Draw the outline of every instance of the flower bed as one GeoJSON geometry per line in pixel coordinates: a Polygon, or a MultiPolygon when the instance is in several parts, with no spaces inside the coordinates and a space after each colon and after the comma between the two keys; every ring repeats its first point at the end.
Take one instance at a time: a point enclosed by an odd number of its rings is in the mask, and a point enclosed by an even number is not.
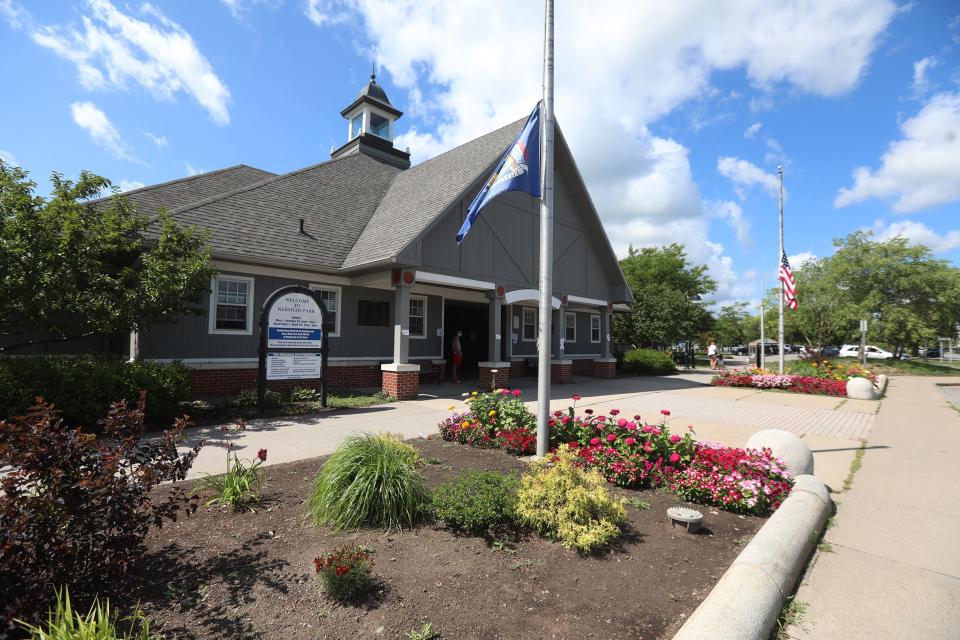
{"type": "MultiPolygon", "coordinates": [[[[777,508],[789,493],[791,482],[781,460],[773,457],[769,449],[755,451],[697,443],[691,426],[684,435],[672,434],[665,421],[670,412],[663,409],[660,424],[648,424],[638,414],[629,419],[613,408],[605,416],[587,408],[578,416],[574,407],[580,396],[574,396],[574,405],[566,412],[556,411],[549,419],[551,451],[563,443],[574,448],[579,466],[598,469],[609,482],[618,486],[635,489],[665,487],[692,501],[742,513],[762,514],[777,508]]],[[[515,455],[531,455],[536,451],[535,419],[520,401],[518,392],[502,390],[491,393],[473,394],[466,398],[467,410],[453,414],[439,424],[441,436],[446,440],[482,448],[502,448],[515,455]],[[516,419],[516,404],[524,407],[527,417],[516,419]],[[504,413],[511,416],[511,422],[505,426],[504,413]]]]}
{"type": "Polygon", "coordinates": [[[789,374],[782,375],[769,373],[758,369],[724,371],[711,380],[711,384],[716,386],[739,387],[746,387],[760,389],[776,389],[790,392],[845,397],[846,391],[847,379],[789,374]]]}

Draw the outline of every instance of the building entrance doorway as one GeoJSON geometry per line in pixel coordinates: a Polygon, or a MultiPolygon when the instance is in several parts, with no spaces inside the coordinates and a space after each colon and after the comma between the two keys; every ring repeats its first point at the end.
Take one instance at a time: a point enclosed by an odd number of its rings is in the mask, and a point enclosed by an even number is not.
{"type": "Polygon", "coordinates": [[[447,362],[447,376],[449,377],[452,366],[452,340],[458,330],[462,330],[461,345],[463,353],[463,362],[459,372],[459,376],[478,377],[478,363],[487,360],[488,352],[488,305],[484,303],[477,303],[446,300],[444,310],[444,355],[447,362]]]}

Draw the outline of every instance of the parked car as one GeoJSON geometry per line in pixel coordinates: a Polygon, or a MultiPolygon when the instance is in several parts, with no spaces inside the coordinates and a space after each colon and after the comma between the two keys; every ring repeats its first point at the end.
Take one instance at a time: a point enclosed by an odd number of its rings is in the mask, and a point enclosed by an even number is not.
{"type": "Polygon", "coordinates": [[[941,350],[938,348],[932,348],[926,350],[923,354],[925,358],[935,358],[939,359],[941,355],[941,350]]]}
{"type": "Polygon", "coordinates": [[[748,347],[743,345],[733,346],[731,350],[732,355],[744,356],[748,355],[748,347]]]}
{"type": "MultiPolygon", "coordinates": [[[[866,345],[866,355],[868,359],[890,359],[894,357],[894,354],[873,345],[866,345]]],[[[855,358],[859,357],[859,345],[843,345],[839,351],[839,357],[851,357],[855,358]]]]}
{"type": "Polygon", "coordinates": [[[835,357],[839,356],[840,347],[834,346],[824,346],[820,351],[819,355],[823,357],[835,357]]]}

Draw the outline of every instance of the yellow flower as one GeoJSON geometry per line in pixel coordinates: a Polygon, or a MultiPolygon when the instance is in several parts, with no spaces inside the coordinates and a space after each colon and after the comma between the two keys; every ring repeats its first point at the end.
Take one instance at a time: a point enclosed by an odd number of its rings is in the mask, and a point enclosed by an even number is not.
{"type": "Polygon", "coordinates": [[[452,411],[456,408],[454,407],[456,406],[452,405],[448,407],[448,411],[452,411]]]}
{"type": "Polygon", "coordinates": [[[490,417],[494,417],[496,415],[496,411],[495,410],[490,410],[488,413],[489,418],[490,417]]]}
{"type": "Polygon", "coordinates": [[[473,391],[471,394],[471,395],[476,396],[478,392],[477,391],[473,391]]]}
{"type": "Polygon", "coordinates": [[[464,420],[461,424],[460,426],[463,428],[468,428],[470,425],[469,421],[464,420]]]}

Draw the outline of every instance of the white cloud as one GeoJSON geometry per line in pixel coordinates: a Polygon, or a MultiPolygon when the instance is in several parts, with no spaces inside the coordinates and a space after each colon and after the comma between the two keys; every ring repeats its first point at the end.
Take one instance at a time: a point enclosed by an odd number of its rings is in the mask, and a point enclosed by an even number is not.
{"type": "Polygon", "coordinates": [[[255,5],[264,5],[272,9],[276,8],[282,0],[221,0],[221,2],[230,12],[233,17],[238,20],[244,20],[255,5]]]}
{"type": "Polygon", "coordinates": [[[711,202],[708,207],[712,215],[725,221],[734,231],[740,244],[744,245],[748,245],[752,243],[752,239],[750,233],[751,226],[749,220],[743,217],[743,210],[737,203],[730,201],[711,202]]]}
{"type": "Polygon", "coordinates": [[[205,173],[205,169],[198,169],[194,167],[187,161],[185,164],[185,169],[187,172],[188,176],[193,176],[205,173]]]}
{"type": "Polygon", "coordinates": [[[926,94],[931,89],[931,84],[926,74],[928,70],[934,68],[939,65],[939,60],[933,56],[928,56],[914,63],[914,67],[913,82],[912,86],[915,96],[920,97],[926,94]]]}
{"type": "Polygon", "coordinates": [[[788,256],[788,260],[792,269],[797,269],[803,266],[805,264],[817,260],[817,257],[814,253],[807,251],[788,256]]]}
{"type": "Polygon", "coordinates": [[[939,233],[931,229],[922,223],[909,220],[904,220],[886,224],[878,220],[873,227],[873,231],[877,240],[884,241],[897,237],[905,238],[909,244],[926,246],[936,253],[944,253],[960,246],[960,230],[954,230],[944,233],[939,233]]]}
{"type": "Polygon", "coordinates": [[[750,139],[754,138],[756,134],[761,130],[762,124],[761,122],[756,122],[751,125],[745,129],[744,134],[743,134],[745,138],[750,139]]]}
{"type": "Polygon", "coordinates": [[[14,154],[8,151],[0,149],[0,159],[7,164],[15,166],[19,166],[19,163],[17,159],[14,154]]]}
{"type": "MultiPolygon", "coordinates": [[[[719,157],[717,164],[718,172],[732,181],[736,192],[741,200],[745,199],[749,188],[755,185],[761,185],[771,197],[777,198],[778,194],[778,178],[776,174],[770,173],[748,161],[734,157],[719,157]]],[[[786,189],[783,195],[786,199],[786,189]]]]}
{"type": "Polygon", "coordinates": [[[121,192],[126,192],[144,187],[146,185],[143,182],[134,180],[121,180],[114,186],[118,187],[121,192]]]}
{"type": "Polygon", "coordinates": [[[89,91],[111,87],[126,89],[132,81],[156,96],[165,99],[173,99],[177,93],[182,91],[192,96],[209,114],[217,125],[227,125],[230,119],[227,104],[230,98],[229,91],[213,70],[209,62],[200,52],[190,34],[147,2],[140,7],[141,20],[124,13],[107,0],[89,0],[89,14],[82,16],[82,30],[49,26],[33,31],[32,38],[37,43],[76,65],[81,85],[89,91]]]}
{"type": "Polygon", "coordinates": [[[874,198],[887,199],[894,198],[893,211],[899,213],[909,213],[960,199],[960,93],[942,93],[932,97],[918,114],[901,125],[903,138],[891,143],[881,159],[881,166],[875,172],[866,167],[859,167],[853,172],[854,184],[850,187],[841,189],[835,199],[835,207],[843,207],[874,198]]]}
{"type": "Polygon", "coordinates": [[[117,158],[132,161],[137,161],[131,154],[128,146],[123,140],[121,136],[104,112],[93,103],[89,102],[75,102],[71,104],[72,118],[77,125],[87,132],[93,142],[110,153],[117,158]]]}
{"type": "Polygon", "coordinates": [[[15,0],[0,0],[0,17],[3,17],[13,29],[17,30],[29,25],[32,20],[31,16],[27,10],[15,0]]]}
{"type": "Polygon", "coordinates": [[[156,134],[149,132],[144,132],[144,135],[150,139],[157,147],[162,148],[168,146],[168,141],[166,137],[162,135],[156,134]]]}
{"type": "MultiPolygon", "coordinates": [[[[629,243],[639,246],[663,242],[683,242],[720,273],[735,274],[721,246],[709,241],[710,216],[692,174],[687,150],[679,141],[652,133],[648,126],[689,100],[723,100],[711,86],[711,76],[718,71],[740,71],[768,102],[781,85],[822,96],[844,95],[858,84],[879,38],[896,11],[893,2],[865,0],[793,4],[750,0],[740,3],[626,3],[615,0],[599,0],[589,3],[564,3],[556,15],[556,114],[608,231],[621,255],[629,243]],[[603,73],[597,73],[598,59],[602,61],[603,73]]],[[[524,116],[540,96],[542,49],[542,3],[519,3],[512,0],[412,0],[397,3],[384,0],[310,0],[307,13],[316,24],[352,20],[364,30],[381,66],[398,86],[408,91],[422,124],[397,136],[397,146],[410,146],[414,161],[420,161],[524,116]]],[[[734,286],[739,279],[732,275],[719,279],[734,286]]]]}

